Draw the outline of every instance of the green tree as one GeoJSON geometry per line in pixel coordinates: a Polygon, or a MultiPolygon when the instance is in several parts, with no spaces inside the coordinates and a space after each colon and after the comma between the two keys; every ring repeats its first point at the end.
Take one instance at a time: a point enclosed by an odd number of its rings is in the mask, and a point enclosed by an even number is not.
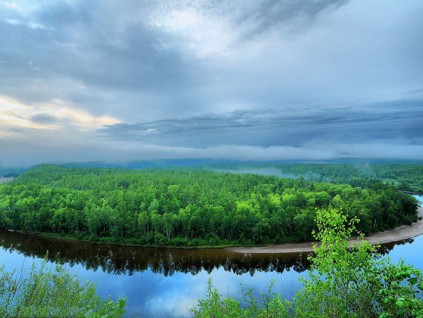
{"type": "Polygon", "coordinates": [[[356,224],[358,219],[347,220],[346,216],[342,211],[333,209],[327,210],[318,210],[316,220],[319,231],[315,233],[315,238],[321,242],[321,246],[315,248],[315,256],[311,257],[312,265],[309,275],[309,279],[304,281],[304,286],[294,298],[295,317],[360,317],[365,318],[378,317],[382,318],[399,317],[423,317],[423,302],[421,298],[423,290],[423,278],[420,271],[401,262],[397,264],[390,263],[389,259],[381,258],[376,252],[376,247],[371,246],[360,234],[360,242],[350,247],[348,240],[356,231],[356,224]]]}

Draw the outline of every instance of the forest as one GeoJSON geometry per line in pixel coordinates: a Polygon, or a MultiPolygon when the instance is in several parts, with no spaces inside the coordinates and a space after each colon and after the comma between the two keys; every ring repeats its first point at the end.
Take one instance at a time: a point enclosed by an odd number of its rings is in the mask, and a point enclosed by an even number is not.
{"type": "Polygon", "coordinates": [[[26,172],[11,182],[0,185],[0,227],[34,233],[41,233],[87,240],[154,246],[204,246],[247,245],[307,241],[312,239],[312,231],[316,229],[315,218],[317,209],[335,208],[340,210],[350,219],[359,218],[358,230],[365,234],[385,230],[404,224],[410,224],[417,220],[417,202],[412,196],[402,193],[393,185],[373,182],[365,185],[338,184],[316,181],[307,181],[303,178],[291,179],[259,175],[226,173],[184,168],[135,170],[88,168],[72,168],[55,165],[41,165],[26,172]]]}
{"type": "MultiPolygon", "coordinates": [[[[202,170],[210,170],[226,172],[263,174],[296,179],[301,177],[307,180],[350,184],[358,186],[365,186],[371,183],[384,183],[392,185],[403,191],[418,193],[423,193],[423,162],[406,160],[402,161],[358,160],[348,160],[313,162],[298,162],[276,161],[265,162],[249,161],[207,160],[181,159],[177,160],[164,160],[142,161],[111,163],[101,162],[65,163],[60,165],[69,168],[99,168],[114,169],[137,170],[150,168],[161,169],[177,169],[182,168],[202,170]]],[[[30,168],[20,167],[10,168],[0,167],[0,177],[18,177],[30,168]]]]}
{"type": "Polygon", "coordinates": [[[220,170],[236,172],[250,171],[256,173],[268,173],[291,178],[298,178],[302,177],[307,180],[328,182],[335,183],[346,183],[358,186],[366,186],[372,183],[383,183],[392,185],[401,190],[416,193],[423,193],[423,164],[420,162],[407,163],[395,162],[382,162],[323,162],[301,163],[276,162],[254,163],[222,163],[211,165],[220,170]]]}

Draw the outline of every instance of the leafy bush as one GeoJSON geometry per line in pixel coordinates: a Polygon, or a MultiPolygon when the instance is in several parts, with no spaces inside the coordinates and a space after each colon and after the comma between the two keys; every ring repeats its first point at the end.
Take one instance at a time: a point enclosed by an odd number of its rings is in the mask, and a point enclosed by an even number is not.
{"type": "Polygon", "coordinates": [[[104,302],[96,293],[96,289],[94,285],[89,283],[83,287],[77,278],[69,273],[62,266],[57,266],[54,268],[48,268],[45,261],[38,269],[34,264],[29,273],[25,274],[23,269],[20,271],[7,272],[3,265],[0,269],[0,317],[82,317],[105,318],[120,317],[123,315],[126,302],[125,298],[119,299],[116,303],[109,299],[104,302]]]}

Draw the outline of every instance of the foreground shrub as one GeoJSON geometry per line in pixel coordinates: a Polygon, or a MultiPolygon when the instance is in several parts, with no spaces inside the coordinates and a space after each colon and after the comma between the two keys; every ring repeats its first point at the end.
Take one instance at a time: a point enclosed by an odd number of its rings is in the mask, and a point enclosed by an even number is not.
{"type": "Polygon", "coordinates": [[[193,308],[191,311],[194,317],[198,318],[213,317],[264,317],[268,318],[277,317],[283,318],[286,317],[290,317],[289,312],[291,305],[290,301],[283,300],[280,295],[272,291],[272,284],[267,294],[262,294],[261,301],[261,305],[250,289],[242,294],[245,306],[241,306],[241,301],[228,297],[224,297],[219,294],[218,290],[213,287],[210,279],[209,281],[206,295],[206,299],[198,301],[197,308],[193,308]]]}
{"type": "Polygon", "coordinates": [[[96,289],[94,285],[90,283],[83,286],[76,277],[68,272],[62,266],[48,267],[44,261],[38,269],[33,265],[29,273],[25,273],[23,269],[19,271],[7,272],[4,266],[0,267],[0,317],[92,317],[96,318],[105,317],[120,317],[124,314],[125,299],[119,299],[116,303],[109,299],[104,302],[96,293],[96,289]]]}

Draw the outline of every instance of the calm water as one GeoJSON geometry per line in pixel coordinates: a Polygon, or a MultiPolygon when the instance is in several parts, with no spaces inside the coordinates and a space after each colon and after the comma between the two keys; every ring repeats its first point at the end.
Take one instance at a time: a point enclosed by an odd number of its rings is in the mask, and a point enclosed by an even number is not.
{"type": "MultiPolygon", "coordinates": [[[[300,286],[298,278],[306,275],[307,264],[306,257],[298,254],[286,255],[249,255],[229,253],[222,250],[192,250],[152,249],[81,243],[41,238],[15,233],[0,231],[0,263],[5,263],[8,269],[30,267],[34,261],[38,265],[48,250],[48,259],[52,262],[60,262],[83,281],[92,281],[97,284],[99,294],[105,298],[109,295],[114,299],[127,296],[128,314],[141,313],[143,317],[183,317],[190,316],[189,309],[196,305],[197,299],[204,296],[208,279],[211,278],[215,287],[223,294],[240,298],[241,283],[244,288],[251,287],[258,296],[261,291],[266,292],[271,281],[275,281],[274,290],[290,298],[300,286]]],[[[423,259],[420,254],[423,249],[423,235],[410,242],[395,245],[391,244],[385,247],[393,261],[403,258],[408,263],[423,270],[423,259]]],[[[423,196],[417,196],[422,203],[423,196]]]]}

